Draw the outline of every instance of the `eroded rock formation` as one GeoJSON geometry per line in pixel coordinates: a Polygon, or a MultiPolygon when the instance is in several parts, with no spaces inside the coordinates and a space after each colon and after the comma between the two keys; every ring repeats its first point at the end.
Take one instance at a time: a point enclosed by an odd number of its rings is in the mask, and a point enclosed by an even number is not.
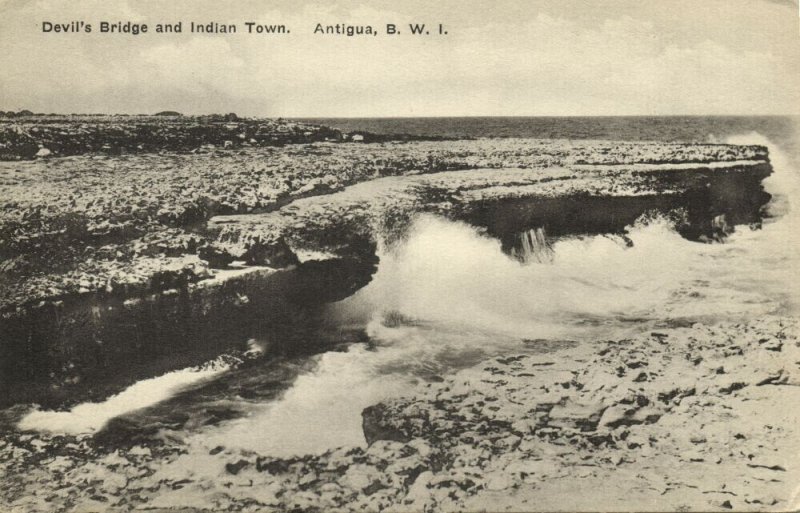
{"type": "Polygon", "coordinates": [[[771,170],[765,147],[747,146],[483,139],[468,141],[317,145],[244,150],[236,154],[83,157],[1,165],[3,197],[9,198],[0,218],[0,252],[4,260],[0,274],[0,337],[5,386],[29,391],[23,399],[8,391],[2,401],[29,400],[48,390],[58,398],[73,394],[95,378],[129,373],[117,386],[165,369],[166,363],[132,372],[127,364],[132,354],[151,355],[132,341],[146,339],[159,349],[155,355],[172,365],[199,363],[228,344],[234,349],[254,334],[254,313],[289,303],[287,291],[315,303],[342,297],[368,282],[376,264],[376,245],[401,240],[410,221],[417,213],[431,213],[485,227],[510,253],[519,232],[542,227],[551,236],[585,233],[618,233],[647,211],[672,212],[683,219],[678,230],[695,241],[717,237],[732,225],[760,222],[760,208],[769,198],[759,183],[771,170]],[[336,273],[327,273],[302,255],[312,252],[311,259],[335,258],[336,273]],[[198,349],[187,354],[187,344],[198,349]]]}

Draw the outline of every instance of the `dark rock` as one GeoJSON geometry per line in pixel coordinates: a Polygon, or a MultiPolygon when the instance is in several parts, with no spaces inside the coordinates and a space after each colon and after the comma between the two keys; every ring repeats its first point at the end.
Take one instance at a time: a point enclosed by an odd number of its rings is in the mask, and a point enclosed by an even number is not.
{"type": "Polygon", "coordinates": [[[726,395],[733,393],[735,391],[745,388],[747,385],[747,383],[741,382],[733,382],[728,385],[719,388],[719,393],[726,395]]]}
{"type": "Polygon", "coordinates": [[[266,472],[275,475],[282,473],[287,472],[291,466],[291,462],[286,460],[268,458],[259,456],[256,460],[256,470],[259,472],[266,472]]]}
{"type": "Polygon", "coordinates": [[[210,244],[199,248],[198,255],[203,260],[207,261],[210,267],[218,269],[226,269],[235,259],[232,255],[212,244],[210,244]]]}
{"type": "Polygon", "coordinates": [[[408,434],[404,432],[397,426],[392,424],[392,417],[388,407],[383,404],[378,404],[369,407],[362,411],[362,427],[366,441],[370,445],[379,440],[407,442],[412,438],[408,434]]]}
{"type": "Polygon", "coordinates": [[[769,470],[776,471],[785,472],[786,470],[783,466],[777,465],[752,464],[748,464],[748,467],[755,468],[763,468],[769,470]]]}
{"type": "Polygon", "coordinates": [[[782,370],[777,372],[761,380],[756,383],[757,386],[761,386],[770,384],[773,385],[778,385],[787,383],[789,378],[788,374],[784,374],[782,370]]]}
{"type": "Polygon", "coordinates": [[[689,387],[685,388],[677,387],[669,390],[665,392],[660,392],[658,395],[658,400],[663,402],[668,403],[676,399],[680,399],[691,396],[695,395],[696,391],[695,387],[689,387]]]}
{"type": "Polygon", "coordinates": [[[226,471],[232,475],[236,475],[243,469],[249,466],[251,462],[241,459],[234,463],[227,463],[225,467],[226,471]]]}
{"type": "Polygon", "coordinates": [[[283,238],[279,238],[273,241],[264,241],[261,239],[257,238],[251,241],[243,257],[248,264],[253,265],[258,265],[281,268],[299,264],[299,259],[291,249],[283,238]]]}
{"type": "Polygon", "coordinates": [[[627,426],[641,424],[648,424],[656,422],[662,415],[660,412],[648,408],[630,407],[615,405],[605,410],[597,426],[612,429],[621,426],[627,426]]]}
{"type": "Polygon", "coordinates": [[[374,481],[362,490],[362,494],[363,493],[368,496],[373,494],[382,489],[387,488],[387,485],[378,481],[374,481]]]}

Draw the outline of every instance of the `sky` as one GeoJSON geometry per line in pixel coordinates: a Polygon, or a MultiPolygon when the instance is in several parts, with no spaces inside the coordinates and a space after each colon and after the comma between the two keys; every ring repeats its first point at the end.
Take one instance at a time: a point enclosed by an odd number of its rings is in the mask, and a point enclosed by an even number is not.
{"type": "Polygon", "coordinates": [[[70,113],[151,113],[171,109],[187,114],[233,112],[245,116],[322,117],[560,115],[611,115],[800,114],[800,11],[795,0],[439,0],[369,1],[257,0],[0,0],[0,110],[70,113]],[[380,35],[355,37],[313,34],[316,24],[372,25],[380,35]],[[99,21],[148,23],[151,33],[136,36],[99,34],[99,21]],[[43,33],[42,22],[67,23],[75,19],[93,24],[93,33],[43,33]],[[235,23],[240,30],[235,34],[190,34],[188,22],[235,23]],[[287,25],[290,35],[246,34],[244,22],[287,25]],[[153,34],[155,23],[184,22],[182,34],[153,34]],[[411,36],[406,29],[408,23],[425,23],[431,36],[411,36]],[[396,23],[401,35],[384,35],[386,23],[396,23]],[[436,35],[439,22],[449,34],[436,35]]]}

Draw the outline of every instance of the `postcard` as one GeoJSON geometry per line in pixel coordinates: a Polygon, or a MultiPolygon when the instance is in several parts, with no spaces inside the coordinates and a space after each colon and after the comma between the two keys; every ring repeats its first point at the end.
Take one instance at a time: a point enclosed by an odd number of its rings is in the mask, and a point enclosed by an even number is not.
{"type": "Polygon", "coordinates": [[[800,508],[800,13],[797,0],[464,0],[424,1],[0,0],[0,454],[0,510],[11,512],[300,512],[791,511],[800,508]]]}

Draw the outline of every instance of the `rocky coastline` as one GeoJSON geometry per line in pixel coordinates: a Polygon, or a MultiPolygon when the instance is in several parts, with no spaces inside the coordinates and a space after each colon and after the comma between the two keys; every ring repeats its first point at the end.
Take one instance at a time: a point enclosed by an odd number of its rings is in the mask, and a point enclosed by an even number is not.
{"type": "Polygon", "coordinates": [[[175,111],[166,111],[152,115],[75,115],[35,114],[30,111],[0,113],[0,161],[13,161],[72,156],[89,154],[100,155],[141,154],[164,152],[191,153],[212,153],[219,150],[232,150],[244,148],[320,142],[379,142],[383,141],[437,139],[433,137],[418,137],[400,134],[389,136],[365,132],[349,133],[323,126],[281,119],[241,118],[234,113],[199,116],[185,116],[175,111]]]}
{"type": "Polygon", "coordinates": [[[796,409],[784,407],[800,400],[800,335],[795,319],[771,317],[749,323],[664,329],[628,339],[579,344],[568,341],[520,341],[521,345],[539,344],[537,351],[490,359],[454,375],[410,389],[407,396],[369,407],[362,413],[366,446],[341,448],[318,455],[282,459],[229,449],[223,446],[200,448],[152,441],[113,447],[102,446],[102,438],[19,434],[4,436],[0,446],[0,495],[9,511],[128,511],[142,509],[192,511],[516,511],[521,509],[556,511],[592,510],[685,511],[787,511],[797,508],[796,484],[800,476],[797,460],[799,419],[796,409]]]}
{"type": "Polygon", "coordinates": [[[13,405],[20,387],[39,402],[56,403],[66,397],[101,397],[138,379],[165,370],[161,363],[94,390],[91,385],[102,375],[123,376],[131,358],[141,358],[141,347],[129,344],[132,329],[137,339],[151,340],[157,356],[175,366],[198,364],[224,349],[217,344],[200,344],[192,360],[180,348],[197,339],[198,326],[214,326],[240,335],[228,338],[232,350],[257,334],[241,329],[250,309],[280,301],[284,290],[306,287],[305,297],[320,303],[368,282],[375,267],[377,244],[403,236],[404,228],[416,213],[428,212],[482,226],[510,251],[519,232],[541,226],[554,236],[585,233],[618,233],[647,211],[683,212],[682,233],[689,238],[711,240],[733,225],[760,223],[760,207],[770,199],[759,183],[772,172],[765,147],[752,146],[505,139],[363,143],[323,142],[259,148],[252,147],[193,154],[89,155],[0,163],[0,187],[6,200],[0,221],[0,284],[0,352],[3,356],[5,383],[0,402],[13,405]],[[303,253],[337,259],[335,279],[327,280],[323,290],[309,278],[320,264],[300,263],[303,253]],[[226,278],[255,272],[266,281],[249,291],[226,278]],[[182,357],[170,360],[171,351],[182,357]]]}
{"type": "MultiPolygon", "coordinates": [[[[761,182],[773,172],[766,147],[643,142],[489,139],[445,141],[348,139],[324,128],[291,130],[298,137],[280,141],[249,143],[247,130],[283,126],[282,121],[219,119],[197,121],[166,112],[159,120],[144,120],[180,139],[205,123],[213,143],[114,150],[92,143],[77,149],[64,142],[54,154],[37,155],[43,143],[5,136],[8,160],[0,163],[0,194],[7,199],[0,217],[0,509],[12,511],[403,511],[632,510],[647,511],[792,510],[797,508],[799,417],[792,405],[800,400],[800,328],[791,314],[710,325],[671,323],[628,338],[584,341],[519,339],[519,349],[445,376],[428,376],[402,396],[371,405],[362,412],[364,443],[286,459],[198,440],[183,431],[189,417],[138,434],[128,418],[118,417],[94,434],[75,435],[19,430],[17,424],[34,403],[46,409],[67,408],[84,400],[101,401],[139,380],[220,358],[231,373],[271,358],[291,360],[277,378],[252,396],[275,399],[302,370],[302,354],[331,350],[330,346],[308,347],[306,333],[286,334],[314,324],[319,307],[346,298],[370,282],[379,264],[378,247],[402,242],[416,214],[429,214],[469,224],[502,243],[502,250],[513,257],[531,230],[553,237],[625,233],[626,226],[650,214],[669,216],[682,237],[697,242],[719,242],[741,225],[760,226],[769,197],[761,182]],[[264,356],[247,350],[252,338],[282,340],[264,356]],[[217,136],[234,124],[246,143],[220,144],[217,136]]],[[[234,413],[224,410],[204,412],[203,426],[229,421],[234,413]]],[[[50,141],[57,128],[38,118],[36,137],[50,141]]],[[[137,121],[131,120],[122,139],[136,141],[137,121]]],[[[105,125],[97,133],[117,133],[105,125]]]]}

